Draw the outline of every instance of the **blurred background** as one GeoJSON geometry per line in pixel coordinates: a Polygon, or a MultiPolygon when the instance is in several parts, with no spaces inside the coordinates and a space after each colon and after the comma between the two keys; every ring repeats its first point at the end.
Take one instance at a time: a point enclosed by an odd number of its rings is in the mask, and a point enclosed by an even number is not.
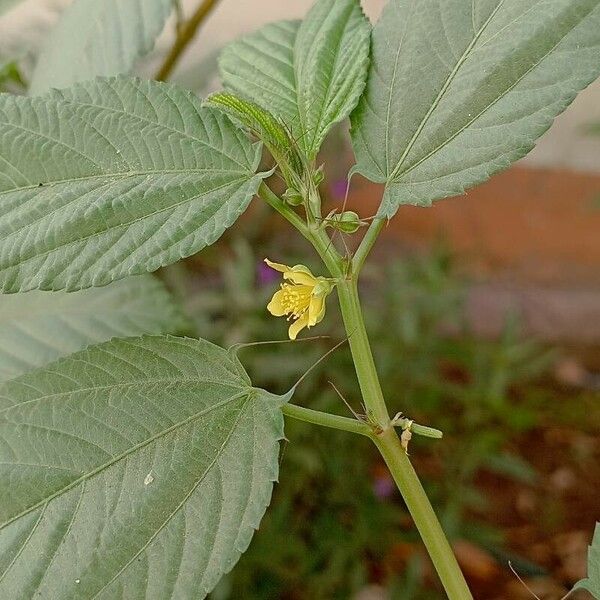
{"type": "MultiPolygon", "coordinates": [[[[586,572],[587,549],[600,508],[600,83],[583,92],[526,159],[460,198],[442,200],[430,209],[403,207],[384,232],[364,276],[363,295],[376,358],[391,410],[445,431],[443,441],[412,439],[411,457],[440,516],[477,599],[491,600],[532,598],[509,567],[509,563],[540,599],[559,600],[586,572]]],[[[411,521],[386,469],[366,440],[289,421],[281,459],[281,480],[275,489],[273,502],[248,552],[212,595],[214,599],[284,600],[325,599],[419,600],[444,598],[411,521]]],[[[277,275],[262,264],[265,256],[287,263],[305,262],[320,271],[312,252],[266,207],[255,201],[249,213],[215,247],[158,274],[179,298],[189,318],[188,332],[222,344],[285,339],[286,324],[269,317],[264,306],[278,284],[277,275]]],[[[312,3],[308,0],[220,0],[190,45],[170,79],[203,95],[219,87],[216,58],[226,42],[271,20],[301,17],[312,3]]],[[[68,0],[25,0],[0,19],[0,85],[6,92],[25,93],[34,64],[68,0]]],[[[313,363],[345,334],[334,306],[315,333],[331,339],[249,348],[242,357],[257,385],[284,392],[313,363]]],[[[295,401],[317,409],[350,414],[329,382],[333,382],[356,413],[362,411],[349,354],[344,347],[319,366],[301,386],[295,401]]],[[[321,157],[327,177],[322,189],[328,208],[342,205],[352,156],[345,124],[334,132],[321,157]]],[[[364,218],[375,214],[382,189],[356,176],[351,183],[348,204],[364,218]]],[[[176,17],[170,20],[154,51],[139,63],[137,73],[152,77],[174,40],[176,17]]],[[[384,0],[368,0],[362,3],[371,18],[377,19],[384,0]]],[[[182,1],[180,19],[191,13],[199,1],[182,1]]],[[[351,249],[357,242],[352,236],[342,241],[351,249]]]]}

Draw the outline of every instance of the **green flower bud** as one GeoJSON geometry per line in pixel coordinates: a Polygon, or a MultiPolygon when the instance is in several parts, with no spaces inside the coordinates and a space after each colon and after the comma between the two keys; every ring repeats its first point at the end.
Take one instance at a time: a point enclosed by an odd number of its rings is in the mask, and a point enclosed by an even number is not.
{"type": "Polygon", "coordinates": [[[346,211],[340,214],[334,214],[330,216],[328,225],[344,233],[351,234],[355,233],[359,228],[365,224],[355,212],[351,211],[346,211]]]}
{"type": "Polygon", "coordinates": [[[288,188],[282,196],[285,201],[289,204],[293,206],[298,206],[304,202],[304,198],[300,192],[292,188],[288,188]]]}

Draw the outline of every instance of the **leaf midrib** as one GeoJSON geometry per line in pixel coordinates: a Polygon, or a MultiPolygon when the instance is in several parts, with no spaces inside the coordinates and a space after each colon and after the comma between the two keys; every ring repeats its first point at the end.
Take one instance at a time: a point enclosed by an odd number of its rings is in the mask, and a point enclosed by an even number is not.
{"type": "MultiPolygon", "coordinates": [[[[409,14],[409,18],[406,19],[406,24],[399,41],[398,50],[395,57],[393,72],[389,88],[389,91],[385,123],[388,125],[385,129],[386,174],[390,172],[390,162],[389,139],[390,130],[389,126],[391,114],[392,100],[395,88],[400,56],[408,30],[408,26],[416,5],[416,1],[411,4],[411,11],[409,14]]],[[[370,149],[365,145],[376,165],[377,163],[374,156],[370,153],[370,149]]],[[[395,5],[390,4],[390,11],[394,8],[395,5]]],[[[376,65],[373,63],[373,69],[376,70],[376,65]]],[[[365,101],[368,105],[368,100],[365,95],[365,101]]]]}
{"type": "MultiPolygon", "coordinates": [[[[308,111],[312,109],[312,106],[306,106],[306,96],[310,88],[304,74],[308,68],[311,77],[314,77],[313,70],[317,68],[307,64],[312,48],[309,49],[308,57],[305,57],[304,69],[301,74],[298,64],[299,53],[297,48],[298,44],[298,40],[302,31],[303,22],[299,28],[294,43],[293,51],[294,63],[294,74],[296,90],[296,105],[298,110],[299,120],[299,130],[302,136],[301,142],[309,155],[312,155],[313,151],[312,147],[315,135],[315,131],[310,131],[307,126],[309,118],[308,111]],[[304,92],[301,99],[301,91],[304,92]],[[300,75],[304,75],[301,80],[300,75]],[[313,136],[311,141],[309,136],[313,136]]],[[[321,32],[327,21],[327,16],[321,22],[312,37],[312,41],[317,40],[321,32]]]]}
{"type": "MultiPolygon", "coordinates": [[[[14,264],[10,264],[5,266],[0,266],[0,272],[13,268],[17,266],[22,266],[34,260],[44,258],[53,253],[80,243],[87,243],[90,239],[107,234],[113,231],[117,231],[124,228],[128,228],[144,220],[149,219],[166,212],[173,211],[183,205],[218,191],[229,186],[240,184],[238,191],[245,184],[251,181],[261,174],[255,174],[249,179],[235,179],[227,183],[203,192],[199,194],[181,201],[175,204],[153,212],[130,221],[123,222],[91,234],[59,245],[40,253],[36,253],[14,264]]],[[[55,210],[16,230],[3,238],[3,242],[10,237],[14,236],[24,229],[31,227],[34,224],[51,215],[55,210]]],[[[219,205],[207,222],[215,216],[224,205],[219,205]]],[[[80,197],[75,197],[72,202],[78,201],[80,197]]],[[[69,204],[59,208],[62,210],[69,204]]]]}
{"type": "Polygon", "coordinates": [[[398,175],[404,162],[420,136],[429,119],[440,103],[460,69],[470,55],[471,52],[495,16],[503,5],[506,0],[499,0],[498,4],[477,32],[457,62],[455,66],[446,79],[440,91],[425,116],[420,123],[393,171],[388,177],[388,181],[393,181],[398,175]]]}
{"type": "Polygon", "coordinates": [[[451,136],[445,140],[439,145],[418,161],[408,169],[401,173],[403,177],[415,169],[432,156],[441,150],[486,113],[491,108],[515,88],[529,73],[535,69],[560,45],[567,35],[571,33],[573,29],[567,32],[537,61],[533,64],[516,80],[492,101],[486,106],[462,127],[451,136]]]}
{"type": "MultiPolygon", "coordinates": [[[[131,447],[117,456],[86,473],[66,486],[61,488],[46,498],[25,509],[18,514],[12,517],[3,523],[0,523],[0,531],[18,519],[49,503],[56,498],[76,487],[82,482],[86,481],[124,459],[133,453],[142,449],[158,439],[178,429],[187,425],[219,408],[237,400],[247,394],[247,401],[251,400],[253,388],[244,389],[244,390],[237,394],[188,417],[182,421],[178,422],[131,447]]],[[[229,437],[237,425],[238,419],[232,428],[226,441],[230,438],[229,437]]],[[[222,451],[222,447],[218,454],[219,456],[222,451]]],[[[245,408],[242,406],[241,414],[245,408]]]]}
{"type": "Polygon", "coordinates": [[[100,179],[112,178],[115,180],[108,183],[118,182],[131,177],[139,177],[151,175],[170,175],[203,173],[208,172],[218,174],[234,174],[242,177],[254,173],[251,169],[241,171],[229,169],[211,168],[191,168],[189,169],[153,169],[137,171],[120,171],[89,175],[58,180],[47,181],[41,186],[37,183],[13,188],[5,190],[0,190],[0,197],[11,194],[18,193],[35,189],[39,189],[41,194],[46,189],[57,186],[100,179]]]}
{"type": "MultiPolygon", "coordinates": [[[[311,155],[319,149],[315,147],[319,138],[322,136],[322,125],[326,111],[330,106],[332,102],[331,94],[333,87],[334,75],[328,77],[328,83],[326,92],[323,96],[319,107],[318,108],[319,112],[312,132],[306,132],[310,137],[309,145],[311,155]]],[[[331,73],[335,74],[340,60],[342,47],[347,28],[353,17],[354,6],[351,6],[348,12],[346,20],[344,22],[335,45],[335,55],[332,68],[331,73]]],[[[356,33],[357,37],[360,33],[360,25],[356,33]]]]}
{"type": "Polygon", "coordinates": [[[212,468],[217,462],[222,455],[233,434],[237,427],[239,422],[247,409],[248,402],[241,408],[240,412],[218,451],[213,459],[203,472],[202,475],[178,505],[167,517],[148,540],[104,586],[90,599],[95,600],[105,589],[120,577],[139,555],[147,549],[171,520],[181,509],[204,480],[212,468]]]}
{"type": "MultiPolygon", "coordinates": [[[[62,205],[57,208],[42,214],[37,218],[26,223],[22,226],[7,233],[1,241],[5,242],[12,237],[16,236],[22,231],[30,228],[59,211],[63,211],[72,205],[80,201],[89,194],[94,193],[98,193],[104,188],[123,181],[129,177],[122,177],[114,181],[105,182],[101,185],[94,188],[73,196],[67,203],[62,205]]],[[[117,230],[123,226],[131,226],[142,220],[156,216],[171,209],[175,210],[187,202],[191,202],[209,193],[217,192],[222,189],[230,185],[236,184],[240,180],[245,181],[247,174],[244,173],[222,185],[213,188],[200,194],[191,197],[171,206],[150,213],[132,221],[121,223],[95,233],[83,238],[79,238],[75,241],[83,241],[95,235],[101,235],[113,230],[117,230]]],[[[63,244],[47,251],[46,253],[33,256],[41,256],[67,246],[63,244]]],[[[217,209],[210,215],[209,220],[216,214],[221,207],[217,207],[217,209]]],[[[14,209],[18,211],[26,203],[26,201],[14,209]]],[[[5,219],[11,211],[2,215],[5,219]]],[[[12,190],[13,193],[18,193],[22,190],[12,190]]],[[[131,192],[138,186],[135,186],[128,191],[131,192]]],[[[252,180],[256,174],[253,174],[249,180],[252,180]]],[[[29,201],[34,200],[35,196],[27,200],[29,201]]],[[[144,176],[142,174],[134,176],[144,176]]]]}

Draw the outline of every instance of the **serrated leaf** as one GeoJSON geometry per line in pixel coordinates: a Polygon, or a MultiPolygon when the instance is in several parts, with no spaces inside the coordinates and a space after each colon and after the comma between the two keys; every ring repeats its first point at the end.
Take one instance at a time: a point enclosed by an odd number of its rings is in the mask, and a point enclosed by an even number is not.
{"type": "Polygon", "coordinates": [[[204,106],[192,93],[170,85],[121,77],[84,83],[43,98],[26,98],[0,94],[0,288],[8,293],[36,289],[72,290],[103,285],[126,276],[151,271],[195,253],[217,240],[245,209],[267,173],[255,174],[261,155],[260,145],[252,145],[245,134],[226,117],[204,106]]]}
{"type": "Polygon", "coordinates": [[[156,39],[162,30],[173,7],[173,0],[75,0],[64,12],[58,24],[52,31],[43,47],[31,79],[30,92],[34,96],[43,93],[49,89],[67,87],[78,81],[84,81],[95,76],[111,76],[129,72],[139,58],[152,50],[156,39]]]}
{"type": "Polygon", "coordinates": [[[285,21],[267,25],[260,30],[229,45],[221,55],[220,66],[223,82],[226,87],[262,106],[284,121],[301,147],[310,159],[314,158],[331,126],[347,117],[355,106],[364,88],[368,63],[370,26],[357,0],[318,0],[302,22],[285,21]]]}
{"type": "Polygon", "coordinates": [[[226,46],[219,58],[219,66],[222,80],[225,87],[256,103],[282,119],[292,131],[296,131],[299,122],[294,65],[294,45],[301,21],[280,21],[263,27],[255,33],[243,37],[226,46]]]}
{"type": "Polygon", "coordinates": [[[109,342],[78,353],[39,370],[0,385],[0,598],[16,598],[162,600],[173,598],[202,599],[245,550],[269,502],[278,471],[278,442],[283,436],[282,398],[252,387],[245,370],[232,354],[205,341],[167,337],[149,337],[109,342]]]}
{"type": "Polygon", "coordinates": [[[426,205],[437,199],[460,193],[509,165],[532,149],[537,138],[547,130],[555,116],[565,109],[579,91],[595,79],[600,71],[600,0],[445,0],[390,0],[373,32],[371,65],[366,92],[352,117],[352,135],[358,171],[373,181],[387,184],[379,215],[391,218],[401,204],[426,205]]]}
{"type": "Polygon", "coordinates": [[[584,589],[588,591],[598,600],[600,600],[600,523],[596,523],[592,544],[590,545],[588,555],[588,565],[587,578],[580,581],[575,584],[574,589],[584,589]]]}
{"type": "Polygon", "coordinates": [[[91,345],[106,341],[114,337],[127,337],[145,334],[177,333],[184,324],[184,319],[171,296],[161,282],[149,275],[129,278],[102,288],[70,293],[33,291],[22,294],[0,295],[0,381],[7,380],[91,345]]]}

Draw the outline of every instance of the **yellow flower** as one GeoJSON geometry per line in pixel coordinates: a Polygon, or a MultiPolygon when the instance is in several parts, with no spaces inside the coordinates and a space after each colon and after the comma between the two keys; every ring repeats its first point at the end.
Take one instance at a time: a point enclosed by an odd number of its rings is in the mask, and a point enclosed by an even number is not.
{"type": "Polygon", "coordinates": [[[304,328],[314,326],[323,319],[325,312],[325,299],[333,291],[334,283],[325,277],[315,277],[308,268],[303,265],[298,265],[291,267],[265,259],[266,264],[283,274],[284,281],[281,285],[281,289],[276,292],[267,307],[268,311],[275,316],[286,316],[293,322],[289,328],[289,336],[291,340],[295,340],[299,332],[304,328]]]}

